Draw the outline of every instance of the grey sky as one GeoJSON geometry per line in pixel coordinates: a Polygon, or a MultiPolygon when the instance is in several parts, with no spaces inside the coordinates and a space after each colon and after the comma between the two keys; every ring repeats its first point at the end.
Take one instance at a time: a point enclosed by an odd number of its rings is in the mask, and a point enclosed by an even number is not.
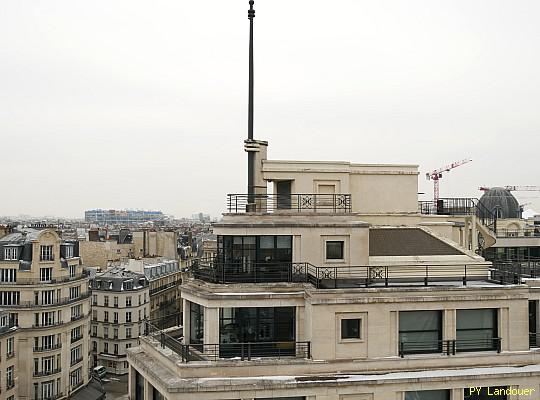
{"type": "MultiPolygon", "coordinates": [[[[226,192],[245,192],[246,158],[241,145],[246,133],[248,17],[248,0],[164,1],[3,0],[0,5],[0,121],[2,188],[0,198],[0,215],[20,214],[82,216],[84,209],[97,207],[160,209],[181,217],[201,210],[216,215],[224,208],[226,192]]],[[[538,1],[457,0],[365,0],[255,0],[255,137],[270,141],[269,158],[343,160],[364,163],[420,163],[420,189],[431,199],[432,184],[424,179],[425,172],[468,156],[474,161],[447,174],[441,182],[441,196],[479,196],[478,185],[540,185],[536,150],[540,142],[540,30],[538,1]]],[[[519,200],[540,211],[540,192],[516,193],[519,200]]]]}

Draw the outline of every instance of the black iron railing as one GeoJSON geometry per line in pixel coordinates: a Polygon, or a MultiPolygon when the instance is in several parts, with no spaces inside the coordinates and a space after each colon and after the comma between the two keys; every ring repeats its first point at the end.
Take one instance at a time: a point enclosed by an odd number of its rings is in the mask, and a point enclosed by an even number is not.
{"type": "Polygon", "coordinates": [[[57,342],[56,344],[52,344],[48,346],[43,346],[33,347],[33,351],[36,352],[43,352],[57,350],[62,348],[62,342],[57,342]]]}
{"type": "Polygon", "coordinates": [[[48,376],[50,375],[57,374],[61,372],[61,368],[54,368],[54,369],[38,371],[34,371],[33,374],[34,377],[48,376]]]}
{"type": "MultiPolygon", "coordinates": [[[[258,194],[252,195],[253,206],[249,208],[249,212],[268,213],[279,211],[312,212],[323,211],[321,212],[348,213],[352,211],[351,194],[311,194],[258,194]]],[[[227,194],[227,209],[229,213],[245,213],[248,209],[248,201],[251,197],[247,194],[227,194]]]]}
{"type": "Polygon", "coordinates": [[[540,348],[540,333],[529,333],[529,347],[532,348],[540,348]]]}
{"type": "Polygon", "coordinates": [[[502,238],[525,237],[540,237],[540,228],[525,228],[523,229],[497,229],[497,237],[502,238]]]}
{"type": "Polygon", "coordinates": [[[440,198],[436,201],[419,201],[419,210],[421,214],[430,215],[476,215],[481,220],[482,224],[488,228],[493,232],[496,232],[497,228],[497,216],[482,203],[479,199],[473,198],[440,198]]]}
{"type": "Polygon", "coordinates": [[[527,259],[529,260],[508,261],[494,260],[490,270],[491,280],[503,284],[521,284],[524,278],[535,278],[540,277],[540,260],[536,259],[527,259]]]}
{"type": "Polygon", "coordinates": [[[494,351],[501,352],[501,338],[495,338],[465,339],[440,340],[424,341],[399,341],[399,356],[403,358],[405,355],[420,354],[441,354],[449,356],[454,355],[459,352],[482,351],[494,351]]]}
{"type": "Polygon", "coordinates": [[[294,263],[290,262],[272,263],[224,263],[217,261],[200,260],[192,266],[192,273],[194,278],[217,284],[244,283],[303,282],[310,283],[318,288],[329,288],[380,287],[387,287],[391,285],[409,285],[413,284],[426,286],[433,284],[448,282],[459,282],[465,286],[469,280],[484,281],[489,279],[489,271],[487,265],[417,265],[369,266],[330,266],[318,267],[308,263],[294,263]]]}
{"type": "Polygon", "coordinates": [[[288,358],[300,358],[311,359],[311,342],[286,341],[266,342],[232,343],[202,344],[184,344],[179,340],[171,336],[166,332],[145,321],[145,329],[144,336],[157,340],[162,348],[168,348],[181,357],[182,362],[199,361],[217,361],[221,359],[226,359],[237,358],[241,360],[251,360],[255,358],[271,358],[275,359],[288,358]]]}
{"type": "Polygon", "coordinates": [[[221,263],[213,261],[208,261],[200,260],[192,265],[192,273],[195,278],[214,283],[250,283],[273,282],[308,282],[308,268],[316,268],[308,263],[278,262],[252,263],[221,263]]]}
{"type": "MultiPolygon", "coordinates": [[[[59,283],[72,282],[90,277],[90,273],[88,271],[84,271],[74,276],[54,277],[48,280],[43,280],[39,278],[34,278],[17,276],[16,282],[2,282],[2,285],[31,285],[54,284],[59,283]]],[[[20,273],[17,274],[20,275],[20,273]]]]}
{"type": "Polygon", "coordinates": [[[235,343],[229,343],[190,345],[189,350],[192,354],[195,353],[208,360],[213,361],[217,361],[218,359],[237,358],[241,360],[250,360],[254,358],[274,358],[278,359],[285,358],[311,358],[311,351],[310,342],[281,341],[275,342],[257,342],[235,343]]]}

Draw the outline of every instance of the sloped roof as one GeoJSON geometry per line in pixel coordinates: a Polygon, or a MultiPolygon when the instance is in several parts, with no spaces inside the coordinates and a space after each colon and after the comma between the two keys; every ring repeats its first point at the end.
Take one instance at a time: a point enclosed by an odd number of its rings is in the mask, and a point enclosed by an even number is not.
{"type": "Polygon", "coordinates": [[[447,255],[463,255],[464,253],[421,229],[417,228],[371,228],[369,232],[369,256],[424,256],[447,255]]]}

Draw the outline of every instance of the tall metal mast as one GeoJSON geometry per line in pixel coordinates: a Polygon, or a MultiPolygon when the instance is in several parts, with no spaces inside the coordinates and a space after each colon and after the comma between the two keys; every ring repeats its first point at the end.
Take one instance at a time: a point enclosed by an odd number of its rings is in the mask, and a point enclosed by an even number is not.
{"type": "MultiPolygon", "coordinates": [[[[250,9],[248,11],[248,18],[250,21],[249,54],[249,88],[248,111],[248,140],[253,140],[254,102],[254,80],[253,43],[253,20],[255,16],[254,4],[254,0],[249,0],[250,9]]],[[[248,152],[248,204],[253,204],[255,191],[254,182],[254,164],[255,154],[252,152],[248,152]]]]}

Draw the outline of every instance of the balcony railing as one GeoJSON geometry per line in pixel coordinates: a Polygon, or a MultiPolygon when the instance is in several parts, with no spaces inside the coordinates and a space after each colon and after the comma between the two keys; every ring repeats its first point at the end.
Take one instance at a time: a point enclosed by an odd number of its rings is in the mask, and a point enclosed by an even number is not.
{"type": "Polygon", "coordinates": [[[70,365],[71,367],[83,361],[83,357],[82,356],[74,360],[71,360],[71,364],[70,365]]]}
{"type": "Polygon", "coordinates": [[[492,280],[501,284],[521,284],[524,278],[535,278],[540,277],[540,260],[536,259],[528,259],[530,260],[510,261],[498,261],[500,260],[493,261],[493,265],[491,269],[491,280],[492,280]]]}
{"type": "Polygon", "coordinates": [[[79,341],[83,338],[83,335],[78,335],[80,336],[72,337],[71,338],[71,343],[75,343],[79,341]]]}
{"type": "Polygon", "coordinates": [[[3,308],[25,308],[48,307],[54,307],[74,303],[86,299],[90,296],[90,292],[88,291],[75,298],[65,297],[48,302],[38,301],[37,303],[34,301],[20,301],[16,304],[4,305],[0,306],[3,308]]]}
{"type": "Polygon", "coordinates": [[[294,282],[303,282],[310,283],[318,288],[386,287],[394,285],[414,284],[428,286],[435,283],[456,282],[465,285],[470,281],[487,281],[489,277],[489,271],[487,265],[424,265],[420,264],[410,265],[376,266],[330,266],[318,267],[308,263],[279,262],[273,263],[221,263],[217,261],[200,261],[192,266],[192,273],[194,278],[217,284],[248,283],[294,282]]]}
{"type": "Polygon", "coordinates": [[[182,281],[175,281],[152,289],[151,288],[149,292],[150,296],[151,296],[159,292],[172,288],[177,288],[181,282],[182,281]]]}
{"type": "Polygon", "coordinates": [[[529,333],[529,347],[532,348],[540,348],[540,333],[529,333]]]}
{"type": "Polygon", "coordinates": [[[2,285],[32,285],[55,284],[68,282],[72,282],[90,277],[90,273],[87,271],[83,271],[83,272],[72,277],[73,276],[58,277],[54,277],[50,279],[45,281],[39,278],[20,277],[18,276],[15,282],[2,282],[2,285]]]}
{"type": "Polygon", "coordinates": [[[403,358],[405,355],[420,354],[441,354],[449,356],[454,355],[458,352],[485,351],[497,351],[497,353],[501,353],[501,338],[483,338],[479,339],[464,339],[442,340],[424,341],[420,342],[410,341],[399,341],[399,356],[403,358]]]}
{"type": "Polygon", "coordinates": [[[34,371],[33,374],[34,377],[38,377],[47,376],[60,373],[61,372],[61,368],[57,368],[53,369],[40,371],[34,371]]]}
{"type": "Polygon", "coordinates": [[[431,201],[419,201],[419,213],[427,215],[461,215],[459,216],[476,215],[481,220],[482,224],[495,233],[497,229],[497,216],[490,210],[479,200],[475,198],[439,198],[437,202],[431,201]]]}
{"type": "Polygon", "coordinates": [[[252,195],[244,194],[227,194],[227,209],[229,213],[243,213],[247,212],[266,213],[271,213],[281,211],[306,212],[306,213],[321,212],[344,213],[350,213],[352,210],[351,194],[315,194],[256,194],[252,195]]]}
{"type": "Polygon", "coordinates": [[[527,228],[523,229],[497,229],[496,233],[498,238],[504,238],[527,237],[540,237],[540,228],[527,228]]]}
{"type": "Polygon", "coordinates": [[[60,342],[57,343],[50,346],[42,346],[34,347],[33,350],[35,352],[43,352],[57,350],[62,348],[62,343],[60,342]]]}
{"type": "Polygon", "coordinates": [[[291,358],[296,358],[311,359],[311,342],[307,341],[303,342],[291,341],[267,342],[231,343],[205,344],[195,344],[185,345],[165,332],[146,322],[144,336],[157,340],[162,348],[167,347],[181,357],[182,362],[199,361],[217,361],[221,359],[229,359],[233,358],[248,361],[254,358],[270,358],[274,359],[291,358]]]}
{"type": "Polygon", "coordinates": [[[59,393],[49,396],[42,396],[34,397],[35,400],[56,400],[61,398],[65,396],[61,393],[59,393]]]}

